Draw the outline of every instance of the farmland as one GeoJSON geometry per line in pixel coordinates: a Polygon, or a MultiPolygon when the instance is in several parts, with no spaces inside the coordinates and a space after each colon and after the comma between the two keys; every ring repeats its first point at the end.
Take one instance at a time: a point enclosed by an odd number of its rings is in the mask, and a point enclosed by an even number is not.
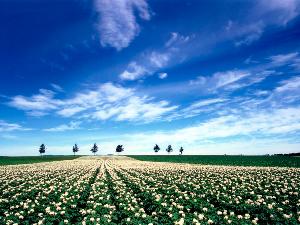
{"type": "Polygon", "coordinates": [[[234,156],[230,155],[133,155],[129,157],[144,161],[163,162],[183,163],[187,163],[207,165],[218,165],[239,166],[254,166],[277,167],[300,167],[300,157],[278,156],[242,156],[238,155],[234,156]]]}
{"type": "Polygon", "coordinates": [[[57,161],[66,160],[72,160],[78,157],[76,156],[47,156],[47,155],[42,157],[40,156],[26,156],[12,157],[0,156],[0,166],[3,165],[10,165],[23,164],[27,164],[45,162],[57,161]]]}
{"type": "Polygon", "coordinates": [[[300,180],[300,169],[295,168],[220,166],[139,161],[125,157],[105,157],[84,157],[73,160],[60,161],[23,165],[0,166],[0,218],[1,224],[179,224],[300,224],[300,200],[299,196],[300,180]]]}

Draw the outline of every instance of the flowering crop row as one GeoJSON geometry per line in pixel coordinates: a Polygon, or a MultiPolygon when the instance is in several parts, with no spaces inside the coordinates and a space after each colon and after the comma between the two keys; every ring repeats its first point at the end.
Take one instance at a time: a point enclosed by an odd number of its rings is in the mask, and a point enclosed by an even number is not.
{"type": "Polygon", "coordinates": [[[241,167],[201,166],[197,165],[156,163],[133,161],[130,163],[122,161],[114,161],[113,165],[120,174],[127,179],[129,184],[139,184],[141,191],[146,201],[151,195],[156,209],[155,211],[158,223],[168,223],[164,220],[164,216],[169,215],[169,222],[180,224],[208,224],[272,224],[276,223],[285,224],[299,224],[300,220],[300,200],[299,196],[300,180],[300,169],[273,168],[241,167]],[[158,202],[161,206],[156,206],[158,202]]]}
{"type": "Polygon", "coordinates": [[[95,158],[95,160],[81,159],[66,161],[25,165],[0,167],[0,224],[127,224],[259,224],[300,224],[300,200],[299,196],[300,180],[300,169],[290,168],[235,167],[217,166],[206,166],[182,164],[144,162],[133,160],[119,160],[95,158]]]}
{"type": "Polygon", "coordinates": [[[58,223],[64,221],[67,223],[73,219],[76,215],[77,209],[77,205],[80,204],[81,197],[88,185],[91,177],[95,173],[100,161],[75,160],[71,161],[67,161],[53,162],[28,165],[8,166],[0,167],[0,188],[1,192],[0,199],[0,221],[7,224],[31,224],[58,223]]]}

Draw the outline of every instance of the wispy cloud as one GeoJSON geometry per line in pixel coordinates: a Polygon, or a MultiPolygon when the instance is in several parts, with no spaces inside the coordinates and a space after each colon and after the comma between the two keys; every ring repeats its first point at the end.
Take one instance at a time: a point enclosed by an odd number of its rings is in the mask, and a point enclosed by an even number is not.
{"type": "Polygon", "coordinates": [[[235,83],[250,76],[252,74],[248,71],[244,70],[228,70],[230,71],[221,72],[217,72],[215,73],[211,76],[199,76],[194,80],[190,80],[190,85],[195,85],[205,89],[207,91],[215,92],[217,89],[226,88],[235,83]]]}
{"type": "Polygon", "coordinates": [[[171,35],[170,39],[165,43],[165,47],[172,47],[175,43],[175,45],[182,44],[183,44],[189,41],[192,38],[189,36],[184,36],[176,32],[172,32],[171,35]]]}
{"type": "Polygon", "coordinates": [[[218,103],[227,101],[229,99],[219,98],[213,98],[215,99],[211,99],[201,100],[193,103],[189,108],[193,109],[198,108],[199,108],[210,105],[218,103]]]}
{"type": "Polygon", "coordinates": [[[255,64],[247,67],[247,69],[236,69],[225,71],[216,72],[209,76],[209,75],[204,76],[204,75],[199,76],[194,79],[189,81],[191,86],[196,86],[200,87],[204,90],[210,92],[214,92],[221,89],[222,90],[233,91],[259,83],[263,81],[268,77],[272,75],[277,75],[281,73],[278,69],[283,66],[287,66],[297,68],[298,62],[300,66],[300,58],[298,52],[291,52],[293,53],[280,54],[267,57],[267,61],[261,62],[254,60],[255,64]]]}
{"type": "Polygon", "coordinates": [[[107,83],[100,85],[95,89],[87,90],[76,94],[73,98],[63,99],[56,99],[54,94],[43,91],[43,93],[29,97],[19,96],[13,97],[9,105],[30,113],[30,115],[35,115],[35,113],[41,116],[40,112],[45,114],[53,112],[60,116],[68,118],[69,117],[83,118],[87,119],[100,120],[131,121],[137,121],[146,122],[158,119],[163,115],[176,109],[179,106],[171,105],[166,100],[157,101],[153,98],[145,95],[138,94],[136,90],[131,88],[126,88],[119,85],[115,85],[111,83],[107,83]],[[50,102],[52,106],[47,106],[50,102]]]}
{"type": "Polygon", "coordinates": [[[269,111],[267,110],[259,112],[256,111],[245,114],[234,114],[218,117],[199,123],[199,124],[174,131],[156,134],[159,139],[186,141],[192,142],[212,139],[221,138],[225,138],[243,135],[260,135],[260,136],[277,134],[280,135],[285,135],[291,132],[300,131],[300,108],[296,107],[290,107],[292,108],[281,109],[277,109],[273,111],[269,111]]]}
{"type": "Polygon", "coordinates": [[[291,105],[298,105],[300,100],[300,77],[298,76],[294,76],[292,77],[281,81],[277,87],[275,88],[273,92],[272,91],[267,99],[267,100],[272,107],[285,107],[291,105]]]}
{"type": "Polygon", "coordinates": [[[98,14],[99,20],[97,26],[99,33],[102,46],[110,46],[120,50],[129,46],[133,39],[137,36],[140,31],[140,27],[136,20],[136,11],[140,19],[146,20],[150,20],[150,13],[148,5],[145,0],[121,0],[123,1],[115,0],[95,0],[95,9],[98,14]]]}
{"type": "Polygon", "coordinates": [[[22,126],[18,124],[14,123],[9,123],[5,121],[1,120],[0,121],[0,132],[18,131],[19,129],[19,131],[22,130],[30,130],[29,128],[25,128],[22,126]]]}
{"type": "Polygon", "coordinates": [[[231,36],[232,34],[234,39],[237,39],[234,44],[238,47],[242,45],[249,45],[258,40],[262,36],[265,24],[261,21],[256,22],[247,24],[241,24],[238,22],[234,22],[230,20],[229,22],[228,20],[228,24],[225,29],[229,34],[229,31],[231,36]]]}
{"type": "Polygon", "coordinates": [[[164,72],[158,74],[159,79],[164,79],[168,77],[168,74],[164,72]]]}
{"type": "MultiPolygon", "coordinates": [[[[300,131],[300,109],[296,107],[271,111],[252,112],[247,114],[235,114],[216,117],[212,119],[205,120],[199,123],[193,125],[166,131],[165,130],[134,133],[119,136],[118,142],[122,142],[129,153],[143,154],[140,151],[150,149],[156,142],[163,148],[170,144],[177,150],[182,144],[189,154],[222,154],[226,153],[237,154],[245,153],[250,154],[262,154],[289,151],[292,149],[297,149],[297,145],[292,146],[289,140],[290,134],[300,131]],[[287,145],[288,149],[281,149],[279,148],[287,145]]],[[[113,149],[117,143],[112,137],[112,140],[102,143],[105,149],[113,149]]]]}
{"type": "Polygon", "coordinates": [[[43,131],[52,132],[60,132],[73,130],[80,129],[79,124],[80,126],[81,122],[75,122],[73,121],[68,124],[63,124],[56,127],[44,129],[43,131]]]}
{"type": "Polygon", "coordinates": [[[52,83],[50,84],[53,89],[58,92],[64,92],[63,88],[57,84],[52,83]]]}
{"type": "Polygon", "coordinates": [[[60,106],[62,103],[61,101],[53,98],[55,94],[53,91],[48,90],[44,89],[40,89],[38,94],[34,95],[30,97],[26,97],[19,95],[12,98],[12,101],[9,102],[9,105],[16,108],[27,111],[27,112],[38,115],[45,115],[47,111],[57,109],[59,104],[60,106]]]}
{"type": "Polygon", "coordinates": [[[192,37],[188,36],[184,36],[178,33],[171,33],[171,36],[161,48],[156,50],[146,51],[140,54],[137,58],[133,60],[128,64],[126,69],[119,75],[120,79],[125,80],[136,80],[144,78],[146,76],[152,75],[156,72],[171,65],[184,59],[184,53],[180,51],[180,47],[184,46],[186,44],[190,41],[192,37]]]}
{"type": "Polygon", "coordinates": [[[148,71],[144,66],[136,64],[138,63],[134,61],[128,65],[127,69],[120,74],[120,78],[123,80],[136,80],[142,77],[146,74],[148,73],[148,71]]]}
{"type": "Polygon", "coordinates": [[[297,52],[291,52],[293,53],[282,54],[274,55],[269,57],[270,62],[270,66],[278,67],[288,65],[293,67],[297,69],[299,69],[300,67],[300,60],[299,53],[297,52]]]}
{"type": "Polygon", "coordinates": [[[300,92],[300,77],[293,77],[287,80],[282,81],[280,84],[280,86],[275,89],[278,92],[283,92],[290,91],[288,92],[296,90],[300,92]]]}
{"type": "Polygon", "coordinates": [[[225,28],[225,33],[228,37],[233,38],[236,46],[247,45],[251,44],[255,41],[259,40],[263,34],[265,29],[269,26],[284,26],[293,19],[300,14],[300,4],[298,0],[288,0],[284,1],[278,0],[258,0],[253,2],[253,8],[251,6],[246,20],[240,21],[235,21],[229,20],[225,28]]]}
{"type": "Polygon", "coordinates": [[[284,0],[286,1],[278,0],[258,0],[256,8],[255,7],[256,12],[255,12],[257,16],[260,16],[265,17],[269,16],[268,18],[264,18],[268,21],[267,22],[279,25],[285,25],[290,21],[296,17],[300,13],[299,10],[300,4],[298,0],[284,0]]]}
{"type": "Polygon", "coordinates": [[[219,112],[221,106],[226,107],[226,102],[230,100],[229,99],[221,98],[209,98],[211,99],[206,99],[193,102],[187,106],[181,108],[167,117],[166,120],[170,120],[169,121],[177,119],[188,118],[197,116],[203,114],[208,115],[209,112],[219,112]]]}

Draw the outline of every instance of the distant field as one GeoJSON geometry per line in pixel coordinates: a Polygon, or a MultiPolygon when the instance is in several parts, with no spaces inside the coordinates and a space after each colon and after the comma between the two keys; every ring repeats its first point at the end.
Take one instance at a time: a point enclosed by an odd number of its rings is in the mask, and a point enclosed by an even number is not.
{"type": "Polygon", "coordinates": [[[276,156],[229,156],[219,155],[215,156],[211,155],[169,155],[171,156],[165,155],[135,155],[133,156],[128,156],[136,159],[144,161],[163,162],[188,163],[208,165],[219,165],[242,166],[263,166],[284,167],[300,167],[300,157],[276,156]]]}
{"type": "Polygon", "coordinates": [[[23,164],[27,164],[45,162],[57,161],[66,160],[72,160],[77,158],[80,156],[42,156],[44,157],[38,156],[28,156],[12,157],[0,156],[0,166],[3,165],[10,165],[23,164]]]}

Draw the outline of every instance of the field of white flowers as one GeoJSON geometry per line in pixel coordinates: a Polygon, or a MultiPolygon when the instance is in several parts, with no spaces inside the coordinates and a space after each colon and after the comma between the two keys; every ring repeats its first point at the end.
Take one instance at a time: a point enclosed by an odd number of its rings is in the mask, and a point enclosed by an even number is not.
{"type": "Polygon", "coordinates": [[[299,196],[300,180],[300,169],[294,168],[233,167],[225,166],[206,166],[183,164],[145,162],[134,160],[118,160],[106,158],[80,159],[75,160],[0,167],[0,224],[179,224],[300,224],[300,200],[299,196]]]}

